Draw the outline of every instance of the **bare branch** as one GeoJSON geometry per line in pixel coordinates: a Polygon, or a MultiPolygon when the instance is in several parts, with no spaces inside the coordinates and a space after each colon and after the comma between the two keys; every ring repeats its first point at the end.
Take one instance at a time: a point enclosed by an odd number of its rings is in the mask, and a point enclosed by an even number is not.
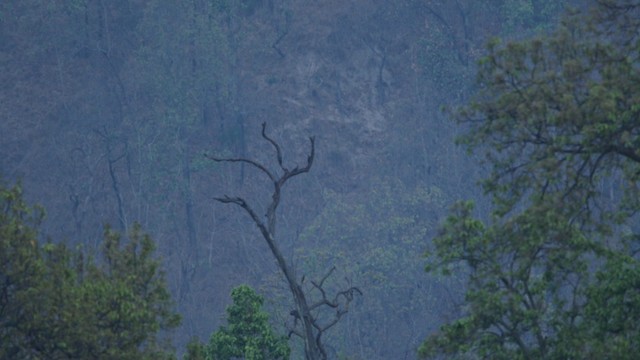
{"type": "Polygon", "coordinates": [[[221,158],[213,156],[214,155],[204,154],[205,157],[213,161],[218,162],[240,162],[249,164],[255,167],[264,173],[270,178],[273,183],[277,182],[275,177],[266,167],[259,163],[255,161],[249,159],[241,158],[221,158]]]}
{"type": "Polygon", "coordinates": [[[321,299],[309,307],[312,311],[322,306],[327,306],[331,308],[337,308],[341,306],[340,301],[339,303],[340,297],[344,298],[344,302],[342,305],[343,309],[339,309],[338,312],[344,311],[342,312],[347,313],[349,304],[353,299],[356,293],[362,296],[362,291],[358,288],[353,286],[345,290],[337,292],[333,299],[334,300],[329,300],[326,295],[326,291],[324,289],[324,283],[332,274],[336,269],[334,265],[325,276],[321,280],[319,283],[311,280],[311,284],[319,291],[321,295],[321,299]]]}
{"type": "MultiPolygon", "coordinates": [[[[290,171],[281,164],[281,168],[283,169],[284,173],[278,180],[274,180],[274,191],[272,195],[272,201],[268,208],[266,216],[268,218],[269,226],[269,231],[275,236],[275,221],[276,223],[275,213],[280,201],[280,195],[281,189],[290,178],[310,171],[315,155],[315,138],[310,136],[311,149],[307,159],[307,163],[305,167],[301,168],[296,167],[290,171]]],[[[277,143],[264,135],[263,136],[276,147],[279,156],[280,153],[280,148],[277,143]]],[[[264,133],[264,125],[263,123],[263,135],[264,133]]],[[[281,163],[281,158],[277,160],[281,163]]]]}
{"type": "Polygon", "coordinates": [[[320,286],[323,286],[327,278],[331,276],[331,274],[337,269],[335,268],[337,267],[333,266],[326,275],[322,278],[320,282],[320,286]]]}
{"type": "Polygon", "coordinates": [[[232,198],[227,195],[223,196],[225,197],[217,198],[219,197],[213,198],[216,200],[223,203],[234,203],[240,206],[242,206],[246,205],[246,203],[242,198],[236,197],[232,198]]]}
{"type": "Polygon", "coordinates": [[[213,198],[217,201],[224,203],[232,203],[237,205],[244,209],[248,213],[267,241],[270,247],[273,245],[270,242],[271,237],[267,229],[262,221],[251,207],[243,198],[237,197],[230,197],[227,195],[223,196],[225,197],[213,198]]]}
{"type": "Polygon", "coordinates": [[[315,155],[315,137],[309,137],[310,145],[310,152],[307,158],[307,163],[302,169],[297,166],[293,168],[295,169],[289,171],[289,170],[281,166],[285,173],[278,179],[276,183],[276,187],[281,187],[291,178],[298,175],[309,172],[313,164],[314,159],[315,155]]]}
{"type": "Polygon", "coordinates": [[[301,168],[297,166],[290,170],[284,166],[281,148],[279,144],[266,134],[266,123],[262,123],[262,137],[266,140],[275,148],[278,165],[283,172],[281,176],[277,177],[263,165],[253,160],[244,158],[224,158],[204,154],[208,159],[218,162],[237,162],[246,163],[265,173],[273,183],[274,187],[271,201],[267,208],[266,219],[266,225],[249,204],[242,197],[231,197],[227,195],[213,199],[222,203],[234,204],[244,209],[249,215],[262,234],[272,253],[289,286],[296,308],[289,313],[293,318],[293,326],[290,330],[288,336],[296,335],[304,340],[306,358],[312,360],[327,360],[327,355],[322,340],[322,334],[337,323],[343,315],[348,312],[349,305],[356,293],[363,294],[360,290],[354,287],[338,292],[332,300],[328,298],[324,288],[326,280],[332,275],[336,268],[332,267],[318,282],[311,281],[311,285],[321,293],[321,299],[310,307],[302,286],[305,280],[304,275],[298,283],[294,269],[286,261],[275,239],[276,210],[280,201],[281,190],[287,181],[293,177],[311,171],[315,154],[315,137],[309,137],[311,147],[305,166],[301,168]],[[318,315],[311,312],[324,306],[336,309],[335,316],[327,323],[321,326],[318,321],[318,315]]]}
{"type": "Polygon", "coordinates": [[[288,334],[288,338],[291,338],[292,335],[295,335],[303,339],[305,339],[304,338],[303,334],[298,331],[294,329],[290,329],[288,334]]]}
{"type": "Polygon", "coordinates": [[[266,122],[262,122],[262,131],[261,133],[263,138],[267,140],[268,142],[272,144],[276,151],[277,159],[278,163],[281,168],[286,174],[289,170],[283,166],[283,159],[280,147],[277,143],[266,134],[266,122]]]}

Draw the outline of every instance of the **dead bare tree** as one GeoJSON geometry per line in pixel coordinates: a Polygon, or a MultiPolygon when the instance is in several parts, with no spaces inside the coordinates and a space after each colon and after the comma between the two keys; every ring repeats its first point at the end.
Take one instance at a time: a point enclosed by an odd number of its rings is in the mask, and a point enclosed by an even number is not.
{"type": "Polygon", "coordinates": [[[327,354],[322,339],[322,335],[337,323],[348,311],[349,306],[355,295],[362,295],[361,291],[356,287],[351,286],[344,290],[338,292],[332,297],[328,296],[325,289],[325,282],[335,270],[335,266],[331,269],[317,282],[311,281],[312,286],[309,290],[315,290],[320,299],[309,301],[303,288],[304,276],[298,281],[293,267],[284,258],[275,238],[276,232],[276,210],[280,202],[282,188],[288,180],[298,175],[309,172],[313,163],[315,152],[315,137],[309,137],[311,148],[305,166],[301,168],[297,166],[290,170],[284,166],[281,148],[278,143],[266,134],[266,123],[262,123],[262,137],[274,147],[281,174],[279,176],[257,161],[245,158],[223,158],[211,155],[205,154],[207,158],[216,162],[235,162],[244,163],[259,170],[266,175],[274,185],[270,203],[265,214],[266,222],[257,214],[252,206],[244,198],[226,196],[214,199],[222,203],[238,205],[247,212],[262,234],[287,282],[296,308],[290,312],[294,323],[288,336],[295,335],[303,339],[305,347],[305,357],[309,360],[327,360],[327,354]],[[320,319],[321,310],[333,310],[333,316],[328,319],[320,319]]]}

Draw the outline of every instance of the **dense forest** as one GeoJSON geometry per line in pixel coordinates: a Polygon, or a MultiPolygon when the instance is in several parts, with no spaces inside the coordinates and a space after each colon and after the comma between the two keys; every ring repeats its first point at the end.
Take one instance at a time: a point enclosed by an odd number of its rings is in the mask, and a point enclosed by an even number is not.
{"type": "Polygon", "coordinates": [[[442,358],[534,359],[631,358],[640,351],[640,232],[638,220],[640,180],[640,0],[365,0],[343,1],[242,0],[55,0],[11,0],[0,3],[0,262],[0,359],[389,359],[442,358]]]}

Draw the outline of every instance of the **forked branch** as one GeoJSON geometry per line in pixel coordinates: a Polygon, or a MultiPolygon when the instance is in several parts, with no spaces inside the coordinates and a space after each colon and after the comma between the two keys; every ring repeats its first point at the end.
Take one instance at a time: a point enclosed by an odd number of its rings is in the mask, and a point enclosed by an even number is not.
{"type": "Polygon", "coordinates": [[[227,195],[215,198],[216,201],[227,204],[234,204],[244,209],[259,229],[270,249],[289,286],[296,308],[289,313],[294,317],[294,324],[289,335],[295,334],[304,340],[305,348],[305,358],[311,360],[326,360],[327,356],[322,340],[322,335],[326,330],[335,325],[348,310],[350,303],[353,299],[355,294],[363,294],[358,288],[354,287],[339,292],[331,299],[327,296],[324,286],[325,282],[335,270],[335,266],[317,283],[312,281],[313,288],[318,290],[322,297],[310,307],[302,287],[304,277],[298,282],[295,275],[295,271],[283,256],[275,239],[276,225],[276,210],[280,201],[281,190],[287,181],[295,176],[309,172],[313,164],[315,153],[315,140],[313,136],[309,138],[311,148],[304,167],[296,166],[291,170],[284,165],[282,151],[280,145],[266,133],[266,123],[263,122],[261,136],[275,148],[280,175],[270,170],[264,165],[254,160],[245,158],[221,157],[205,154],[206,158],[216,162],[239,162],[248,164],[268,176],[274,187],[271,197],[271,201],[267,207],[266,222],[256,213],[246,200],[240,197],[231,197],[227,195]],[[323,325],[318,322],[321,307],[336,309],[335,316],[323,325]]]}

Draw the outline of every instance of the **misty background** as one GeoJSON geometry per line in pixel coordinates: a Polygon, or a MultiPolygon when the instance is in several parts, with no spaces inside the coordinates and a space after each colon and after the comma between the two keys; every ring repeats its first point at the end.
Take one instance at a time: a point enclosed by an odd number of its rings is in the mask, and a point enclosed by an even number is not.
{"type": "Polygon", "coordinates": [[[311,172],[286,184],[278,214],[278,242],[299,273],[317,279],[335,265],[334,287],[353,283],[363,291],[341,323],[327,335],[332,357],[363,359],[410,359],[426,336],[460,314],[462,283],[424,273],[422,255],[452,201],[475,199],[480,217],[489,210],[476,181],[483,175],[482,165],[454,145],[455,136],[461,131],[442,111],[467,101],[474,90],[474,67],[490,37],[522,37],[550,29],[566,5],[577,5],[578,1],[472,0],[341,1],[245,0],[158,0],[65,1],[11,0],[0,3],[0,174],[6,181],[22,181],[27,199],[48,209],[42,232],[56,241],[67,241],[91,255],[100,247],[105,222],[124,232],[138,221],[156,242],[183,324],[172,337],[179,352],[194,335],[205,341],[223,322],[231,288],[248,283],[266,297],[274,325],[283,329],[291,308],[286,286],[263,239],[250,219],[239,208],[214,202],[215,196],[240,195],[263,211],[272,187],[263,174],[240,164],[216,164],[205,158],[203,153],[251,158],[277,169],[274,149],[260,136],[260,124],[266,121],[268,134],[283,147],[285,166],[303,165],[309,150],[308,136],[316,136],[316,157],[311,172]]]}

